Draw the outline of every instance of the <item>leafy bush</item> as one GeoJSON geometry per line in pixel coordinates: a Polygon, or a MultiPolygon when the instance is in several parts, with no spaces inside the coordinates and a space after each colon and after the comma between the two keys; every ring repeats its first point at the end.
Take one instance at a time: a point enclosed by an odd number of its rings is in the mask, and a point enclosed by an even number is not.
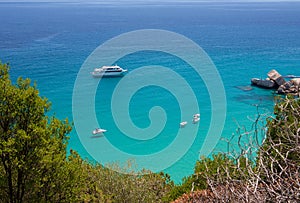
{"type": "Polygon", "coordinates": [[[123,168],[115,164],[107,167],[97,164],[92,164],[88,161],[81,158],[75,151],[71,150],[70,155],[67,157],[66,148],[68,139],[67,134],[72,130],[67,120],[61,121],[53,117],[45,116],[50,108],[50,104],[46,98],[41,98],[35,84],[31,86],[30,80],[19,78],[16,85],[12,84],[8,74],[9,69],[8,65],[0,63],[0,156],[1,160],[0,165],[0,202],[116,202],[162,202],[173,184],[168,175],[162,173],[156,174],[145,170],[135,173],[131,167],[123,168]],[[124,172],[119,173],[115,171],[124,172]]]}

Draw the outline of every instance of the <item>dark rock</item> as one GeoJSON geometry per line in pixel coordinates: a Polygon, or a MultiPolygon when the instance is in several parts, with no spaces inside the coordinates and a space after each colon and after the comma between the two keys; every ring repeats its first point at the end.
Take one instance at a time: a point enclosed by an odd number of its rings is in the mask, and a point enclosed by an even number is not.
{"type": "Polygon", "coordinates": [[[280,94],[285,94],[285,90],[281,87],[280,87],[277,89],[277,93],[280,94]]]}
{"type": "Polygon", "coordinates": [[[290,89],[292,87],[292,83],[290,81],[288,82],[287,82],[281,86],[285,87],[283,88],[286,90],[290,89]]]}
{"type": "Polygon", "coordinates": [[[299,91],[299,87],[294,85],[294,82],[293,81],[289,81],[287,82],[283,85],[280,86],[277,91],[278,94],[289,94],[289,93],[293,94],[297,94],[299,91]]]}
{"type": "Polygon", "coordinates": [[[269,89],[275,89],[279,86],[272,80],[267,80],[269,79],[264,80],[256,78],[252,78],[251,81],[252,85],[253,85],[264,88],[269,89]]]}
{"type": "Polygon", "coordinates": [[[286,83],[285,79],[281,76],[274,81],[276,82],[278,86],[282,85],[286,83]]]}

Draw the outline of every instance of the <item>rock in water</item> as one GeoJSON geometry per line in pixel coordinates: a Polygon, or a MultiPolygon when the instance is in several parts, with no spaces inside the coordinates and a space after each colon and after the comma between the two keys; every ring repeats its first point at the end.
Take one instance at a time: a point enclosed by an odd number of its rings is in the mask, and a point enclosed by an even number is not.
{"type": "Polygon", "coordinates": [[[270,71],[269,71],[267,75],[268,75],[268,76],[271,80],[275,81],[275,83],[279,86],[280,86],[286,83],[286,82],[282,76],[275,70],[274,69],[270,71]]]}
{"type": "MultiPolygon", "coordinates": [[[[287,82],[285,81],[284,77],[280,75],[277,71],[273,69],[274,70],[269,71],[268,74],[268,78],[265,80],[263,80],[256,78],[251,79],[252,86],[253,85],[255,85],[264,88],[273,89],[277,89],[277,93],[280,94],[291,94],[296,96],[300,96],[300,78],[295,78],[287,82]]],[[[297,76],[292,76],[295,77],[297,76]]]]}
{"type": "Polygon", "coordinates": [[[270,80],[268,79],[264,80],[256,78],[252,78],[251,81],[252,85],[253,85],[264,88],[269,89],[275,89],[279,86],[272,80],[270,80]]]}
{"type": "Polygon", "coordinates": [[[296,86],[300,87],[300,78],[293,78],[295,79],[291,79],[292,84],[296,86]]]}
{"type": "Polygon", "coordinates": [[[292,80],[285,83],[285,84],[280,86],[277,91],[278,94],[288,94],[299,95],[299,88],[300,80],[292,80]]]}

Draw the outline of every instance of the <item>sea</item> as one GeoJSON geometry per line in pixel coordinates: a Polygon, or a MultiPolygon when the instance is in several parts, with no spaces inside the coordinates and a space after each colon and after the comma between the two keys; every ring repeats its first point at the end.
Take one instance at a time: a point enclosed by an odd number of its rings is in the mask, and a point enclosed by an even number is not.
{"type": "Polygon", "coordinates": [[[263,140],[265,119],[272,116],[274,103],[274,91],[250,86],[251,78],[266,78],[269,71],[275,69],[282,75],[300,75],[300,2],[271,2],[175,1],[152,1],[48,2],[0,2],[0,62],[10,64],[11,78],[15,83],[18,77],[29,78],[37,83],[41,97],[47,97],[52,104],[49,114],[62,119],[68,118],[73,127],[68,144],[68,150],[76,150],[84,159],[106,165],[116,163],[121,165],[134,164],[134,170],[147,169],[157,172],[162,171],[171,175],[171,179],[178,183],[185,177],[193,173],[195,163],[203,156],[210,156],[218,152],[238,154],[242,151],[239,146],[250,146],[253,139],[243,137],[258,132],[258,143],[263,140]],[[124,77],[108,78],[93,78],[90,73],[96,67],[116,64],[128,71],[124,77]],[[102,135],[92,135],[92,131],[100,126],[108,131],[102,135]],[[200,113],[200,122],[192,124],[193,115],[200,113]],[[181,129],[179,123],[186,120],[188,124],[181,129]]]}

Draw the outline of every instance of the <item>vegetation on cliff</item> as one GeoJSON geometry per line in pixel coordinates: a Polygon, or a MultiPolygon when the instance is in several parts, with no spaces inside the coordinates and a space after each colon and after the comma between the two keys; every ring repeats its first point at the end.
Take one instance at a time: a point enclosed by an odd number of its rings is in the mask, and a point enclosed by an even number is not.
{"type": "Polygon", "coordinates": [[[96,164],[92,164],[82,158],[74,151],[67,153],[67,144],[68,138],[67,134],[71,131],[71,126],[67,120],[61,121],[54,117],[50,117],[46,114],[50,108],[50,102],[45,98],[40,97],[35,84],[32,86],[30,80],[19,78],[16,84],[12,84],[9,75],[9,66],[6,64],[0,64],[0,174],[0,202],[88,202],[161,202],[173,184],[170,180],[169,176],[163,173],[155,174],[145,170],[138,173],[133,172],[132,168],[115,168],[119,165],[113,165],[106,167],[96,164]],[[126,170],[127,175],[115,172],[115,170],[126,170]]]}

